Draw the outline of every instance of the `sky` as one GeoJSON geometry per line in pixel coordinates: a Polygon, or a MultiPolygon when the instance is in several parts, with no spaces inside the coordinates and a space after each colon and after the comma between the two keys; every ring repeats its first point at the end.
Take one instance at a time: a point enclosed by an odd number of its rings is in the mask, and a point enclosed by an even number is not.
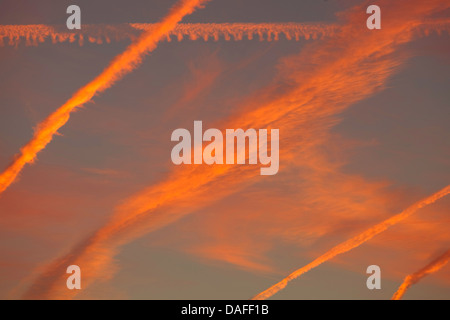
{"type": "MultiPolygon", "coordinates": [[[[449,3],[437,0],[424,1],[256,0],[213,0],[183,18],[183,23],[295,23],[324,30],[328,26],[338,26],[339,32],[324,32],[324,36],[289,40],[283,35],[272,41],[253,39],[209,39],[161,41],[115,82],[74,111],[32,162],[25,165],[14,181],[0,196],[0,299],[36,298],[56,299],[249,299],[339,244],[447,186],[450,180],[449,26],[432,22],[449,20],[449,3]],[[176,166],[171,162],[172,132],[179,127],[192,131],[195,120],[202,120],[204,128],[280,129],[280,170],[275,176],[260,176],[259,169],[252,165],[176,166]],[[81,265],[83,290],[67,291],[65,268],[71,264],[81,265]],[[367,30],[365,7],[375,3],[382,9],[382,30],[367,30]]],[[[24,40],[0,46],[0,172],[7,169],[23,146],[29,142],[42,122],[97,76],[133,42],[129,37],[102,42],[52,41],[50,37],[34,46],[24,40]]],[[[443,197],[353,250],[334,258],[292,281],[272,299],[390,299],[407,276],[420,270],[450,249],[449,218],[450,197],[443,197]],[[371,265],[379,265],[382,271],[382,290],[368,290],[366,268],[371,265]]],[[[129,31],[129,23],[155,23],[163,19],[175,1],[147,0],[48,1],[4,0],[0,1],[0,30],[7,25],[53,25],[55,32],[65,32],[66,7],[74,3],[81,7],[82,31],[89,35],[112,26],[129,31]],[[94,29],[83,30],[83,25],[94,25],[94,29]]],[[[403,299],[450,299],[450,267],[446,265],[407,290],[403,299]]],[[[134,42],[141,31],[132,30],[134,42]]]]}

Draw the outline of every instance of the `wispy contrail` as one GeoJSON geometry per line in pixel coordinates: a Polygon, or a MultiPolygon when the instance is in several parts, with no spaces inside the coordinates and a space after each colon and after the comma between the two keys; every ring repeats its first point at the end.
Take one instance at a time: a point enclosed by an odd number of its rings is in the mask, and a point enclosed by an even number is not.
{"type": "MultiPolygon", "coordinates": [[[[340,30],[338,25],[318,23],[191,23],[178,25],[161,40],[171,41],[175,39],[179,41],[186,39],[192,40],[217,41],[221,39],[228,41],[252,40],[257,39],[261,41],[277,41],[281,39],[297,41],[301,40],[318,39],[335,36],[340,30]]],[[[115,25],[101,25],[87,24],[80,30],[69,31],[65,26],[39,25],[6,25],[0,26],[0,46],[8,45],[17,46],[24,41],[26,46],[36,46],[50,38],[53,43],[61,43],[68,42],[82,45],[86,42],[99,44],[125,40],[135,40],[142,31],[149,31],[157,27],[157,24],[127,23],[115,25]]],[[[450,33],[450,19],[434,19],[429,21],[425,21],[418,23],[415,29],[420,34],[427,35],[433,32],[440,33],[445,32],[450,33]]]]}
{"type": "Polygon", "coordinates": [[[393,295],[392,300],[400,300],[411,286],[419,282],[423,278],[442,269],[450,260],[450,249],[423,268],[416,272],[407,276],[395,294],[393,295]]]}
{"type": "Polygon", "coordinates": [[[16,156],[13,162],[4,172],[0,174],[0,194],[13,182],[26,164],[33,162],[38,152],[42,150],[51,141],[53,136],[69,119],[70,115],[75,109],[88,102],[97,94],[102,92],[110,87],[125,75],[133,70],[139,65],[146,54],[156,48],[159,41],[175,28],[178,22],[182,20],[184,16],[189,14],[209,0],[180,0],[175,6],[171,8],[167,16],[153,28],[145,32],[121,54],[117,56],[103,72],[92,81],[77,91],[69,100],[46,119],[38,125],[33,137],[21,150],[20,154],[16,156]]]}
{"type": "Polygon", "coordinates": [[[386,230],[390,227],[408,218],[418,210],[428,205],[433,203],[446,195],[450,194],[450,185],[436,193],[414,204],[402,212],[368,229],[362,233],[338,245],[330,250],[307,265],[297,270],[276,284],[255,296],[253,300],[263,300],[269,298],[286,287],[289,282],[301,276],[301,275],[339,255],[347,252],[361,245],[386,230]]]}
{"type": "MultiPolygon", "coordinates": [[[[338,37],[327,39],[325,43],[314,43],[297,55],[283,59],[278,77],[267,87],[235,115],[218,127],[223,128],[283,128],[290,148],[299,146],[291,142],[300,140],[301,147],[320,141],[320,129],[327,130],[329,124],[322,125],[323,120],[334,116],[356,102],[369,96],[381,88],[401,61],[393,54],[399,46],[414,39],[408,29],[411,23],[421,19],[436,9],[437,0],[419,1],[412,3],[408,1],[400,1],[390,8],[400,11],[406,3],[410,4],[413,14],[400,20],[394,13],[386,15],[385,24],[390,26],[381,32],[371,32],[355,26],[364,25],[365,16],[348,14],[348,23],[343,26],[343,31],[338,37]]],[[[64,285],[65,269],[69,264],[77,264],[85,271],[83,279],[85,288],[98,279],[105,279],[111,276],[114,258],[122,246],[147,233],[172,223],[181,217],[220,198],[225,194],[235,192],[241,185],[252,181],[259,174],[246,166],[218,165],[214,166],[190,166],[176,168],[167,179],[147,188],[125,200],[108,222],[91,237],[59,259],[50,264],[27,291],[24,298],[71,298],[78,293],[67,290],[64,285]]]]}

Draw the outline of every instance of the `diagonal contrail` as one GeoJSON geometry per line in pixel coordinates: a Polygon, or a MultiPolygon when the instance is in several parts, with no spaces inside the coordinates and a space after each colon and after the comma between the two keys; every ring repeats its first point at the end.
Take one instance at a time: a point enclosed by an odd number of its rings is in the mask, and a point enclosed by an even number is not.
{"type": "Polygon", "coordinates": [[[70,114],[82,105],[90,101],[95,95],[104,91],[110,87],[125,75],[133,70],[139,65],[146,54],[154,50],[157,46],[158,42],[162,39],[187,15],[191,13],[197,8],[201,6],[209,0],[180,0],[175,6],[171,8],[167,16],[163,18],[161,22],[154,27],[145,32],[121,54],[114,58],[108,67],[92,81],[77,91],[69,100],[46,119],[38,125],[33,137],[21,150],[21,153],[16,156],[12,163],[5,171],[0,174],[0,194],[8,188],[14,181],[25,165],[34,161],[38,152],[43,150],[60,128],[69,120],[70,114]]]}
{"type": "Polygon", "coordinates": [[[269,298],[286,287],[288,283],[314,268],[326,262],[339,255],[347,252],[361,245],[370,240],[377,235],[383,232],[392,226],[397,224],[403,221],[420,209],[435,202],[450,193],[450,185],[436,193],[414,204],[402,212],[368,229],[362,233],[336,246],[307,265],[297,270],[276,284],[255,296],[252,300],[263,300],[269,298]]]}
{"type": "Polygon", "coordinates": [[[416,272],[407,276],[399,288],[393,296],[391,300],[400,300],[411,286],[419,282],[423,278],[442,269],[450,260],[450,249],[443,254],[427,265],[423,268],[416,272]]]}

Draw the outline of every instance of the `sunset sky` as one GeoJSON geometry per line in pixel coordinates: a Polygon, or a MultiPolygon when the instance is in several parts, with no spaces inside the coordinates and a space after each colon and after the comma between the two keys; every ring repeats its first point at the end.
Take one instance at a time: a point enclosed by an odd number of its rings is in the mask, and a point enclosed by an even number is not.
{"type": "MultiPolygon", "coordinates": [[[[31,45],[24,39],[3,38],[0,59],[0,175],[19,163],[21,149],[49,125],[45,118],[74,100],[72,113],[39,149],[34,163],[25,162],[0,193],[0,299],[250,299],[333,248],[450,185],[450,3],[445,0],[225,0],[210,0],[192,12],[180,13],[181,27],[188,23],[204,24],[247,23],[267,27],[291,23],[304,27],[298,42],[280,34],[278,39],[249,39],[245,31],[241,40],[220,38],[178,40],[173,34],[169,43],[164,33],[161,40],[149,29],[145,41],[129,23],[156,23],[179,12],[169,11],[177,0],[58,0],[1,0],[0,5],[0,38],[13,26],[44,25],[55,34],[66,34],[66,8],[73,3],[81,7],[84,41],[52,40],[50,33],[44,41],[31,45]],[[262,176],[255,165],[174,165],[171,160],[171,133],[179,127],[192,131],[195,120],[202,120],[204,128],[280,129],[280,170],[275,176],[262,176]],[[142,57],[123,56],[124,71],[117,79],[105,76],[107,84],[79,106],[78,90],[93,82],[133,42],[144,47],[142,57]],[[75,292],[67,290],[65,268],[73,263],[81,266],[83,290],[75,292]],[[382,30],[367,30],[365,10],[369,4],[378,4],[382,11],[382,30]],[[105,32],[127,36],[105,40],[105,32]]],[[[447,257],[450,246],[450,196],[443,196],[359,246],[329,260],[291,282],[272,299],[390,299],[407,276],[418,272],[441,257],[447,257]],[[382,290],[368,290],[366,268],[371,265],[381,266],[382,290]]],[[[450,265],[444,264],[407,290],[403,299],[450,299],[450,265]]],[[[169,21],[162,32],[176,26],[169,21]]],[[[186,4],[203,1],[183,0],[186,4]]]]}

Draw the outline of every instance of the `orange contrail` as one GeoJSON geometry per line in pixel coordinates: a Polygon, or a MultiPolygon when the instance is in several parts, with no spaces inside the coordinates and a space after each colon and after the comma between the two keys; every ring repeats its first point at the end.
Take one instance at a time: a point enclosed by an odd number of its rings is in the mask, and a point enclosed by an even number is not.
{"type": "MultiPolygon", "coordinates": [[[[216,41],[220,39],[232,41],[259,39],[259,41],[277,41],[282,39],[299,41],[301,39],[321,39],[334,36],[340,30],[338,25],[318,23],[193,23],[178,24],[175,28],[168,32],[162,40],[172,41],[174,39],[181,41],[185,39],[193,40],[216,41]]],[[[84,25],[81,30],[70,31],[64,26],[40,25],[6,25],[0,26],[0,46],[8,45],[17,46],[24,41],[26,46],[36,46],[50,38],[53,43],[76,42],[82,45],[86,42],[99,44],[125,40],[135,40],[141,31],[149,31],[157,27],[157,24],[127,23],[116,25],[84,25]]],[[[440,33],[445,32],[450,33],[450,19],[434,19],[427,21],[417,23],[416,30],[418,34],[428,35],[433,32],[440,33]]]]}
{"type": "MultiPolygon", "coordinates": [[[[412,6],[414,15],[404,21],[394,16],[385,32],[371,32],[357,26],[365,24],[365,16],[349,15],[350,23],[343,26],[342,31],[336,38],[329,38],[323,43],[315,43],[298,55],[283,60],[279,75],[271,85],[263,91],[269,94],[257,95],[255,102],[245,106],[244,110],[219,126],[221,128],[283,128],[288,148],[295,148],[299,145],[291,142],[300,141],[301,149],[320,139],[316,125],[328,129],[328,123],[322,124],[323,120],[334,116],[356,102],[369,96],[381,88],[400,62],[393,54],[399,46],[411,40],[410,23],[433,11],[438,1],[432,0],[428,2],[419,1],[412,6]]],[[[119,205],[111,219],[92,236],[64,256],[50,264],[25,293],[24,298],[70,298],[78,293],[67,290],[64,285],[65,269],[69,264],[78,264],[84,271],[84,287],[98,279],[111,277],[114,258],[121,246],[147,233],[172,223],[181,217],[236,190],[240,185],[253,181],[258,172],[245,166],[218,165],[214,166],[195,166],[179,167],[166,179],[134,195],[119,205]]],[[[399,1],[398,9],[407,2],[399,1]]]]}
{"type": "Polygon", "coordinates": [[[17,155],[13,162],[0,176],[0,194],[8,188],[14,181],[25,165],[34,161],[38,152],[42,150],[51,141],[53,136],[69,119],[70,115],[75,109],[88,102],[97,94],[109,88],[126,74],[132,71],[139,65],[146,54],[156,48],[159,41],[169,32],[175,28],[178,22],[182,20],[184,16],[189,14],[209,0],[180,0],[169,12],[167,16],[158,24],[153,28],[141,35],[137,41],[133,43],[121,54],[117,56],[103,72],[92,81],[77,91],[69,100],[46,119],[38,125],[33,137],[21,150],[21,154],[17,155]]]}
{"type": "Polygon", "coordinates": [[[336,246],[304,267],[295,271],[287,277],[271,287],[255,296],[252,300],[262,300],[267,299],[286,287],[289,282],[299,277],[303,274],[339,255],[347,252],[361,245],[386,230],[390,227],[408,218],[418,210],[426,206],[435,202],[446,195],[450,194],[450,185],[438,192],[414,204],[402,212],[368,229],[362,233],[336,246]]]}
{"type": "Polygon", "coordinates": [[[393,295],[392,300],[400,300],[411,286],[419,282],[423,278],[442,269],[450,260],[450,250],[449,250],[423,268],[416,272],[407,276],[395,294],[393,295]]]}
{"type": "MultiPolygon", "coordinates": [[[[246,38],[250,40],[257,38],[261,41],[279,40],[282,35],[286,40],[318,39],[334,35],[337,30],[337,26],[328,24],[316,23],[227,23],[220,24],[214,23],[189,23],[178,25],[167,33],[163,40],[170,41],[174,38],[180,41],[184,39],[197,40],[201,39],[207,41],[211,39],[217,41],[221,38],[228,40],[242,40],[246,38]]],[[[51,38],[52,43],[77,42],[82,45],[85,41],[99,44],[128,39],[134,40],[141,32],[156,29],[159,24],[127,23],[115,25],[83,25],[83,29],[70,31],[65,26],[51,25],[6,25],[0,26],[0,46],[7,44],[11,46],[18,46],[23,40],[27,46],[35,46],[51,38]]]]}

